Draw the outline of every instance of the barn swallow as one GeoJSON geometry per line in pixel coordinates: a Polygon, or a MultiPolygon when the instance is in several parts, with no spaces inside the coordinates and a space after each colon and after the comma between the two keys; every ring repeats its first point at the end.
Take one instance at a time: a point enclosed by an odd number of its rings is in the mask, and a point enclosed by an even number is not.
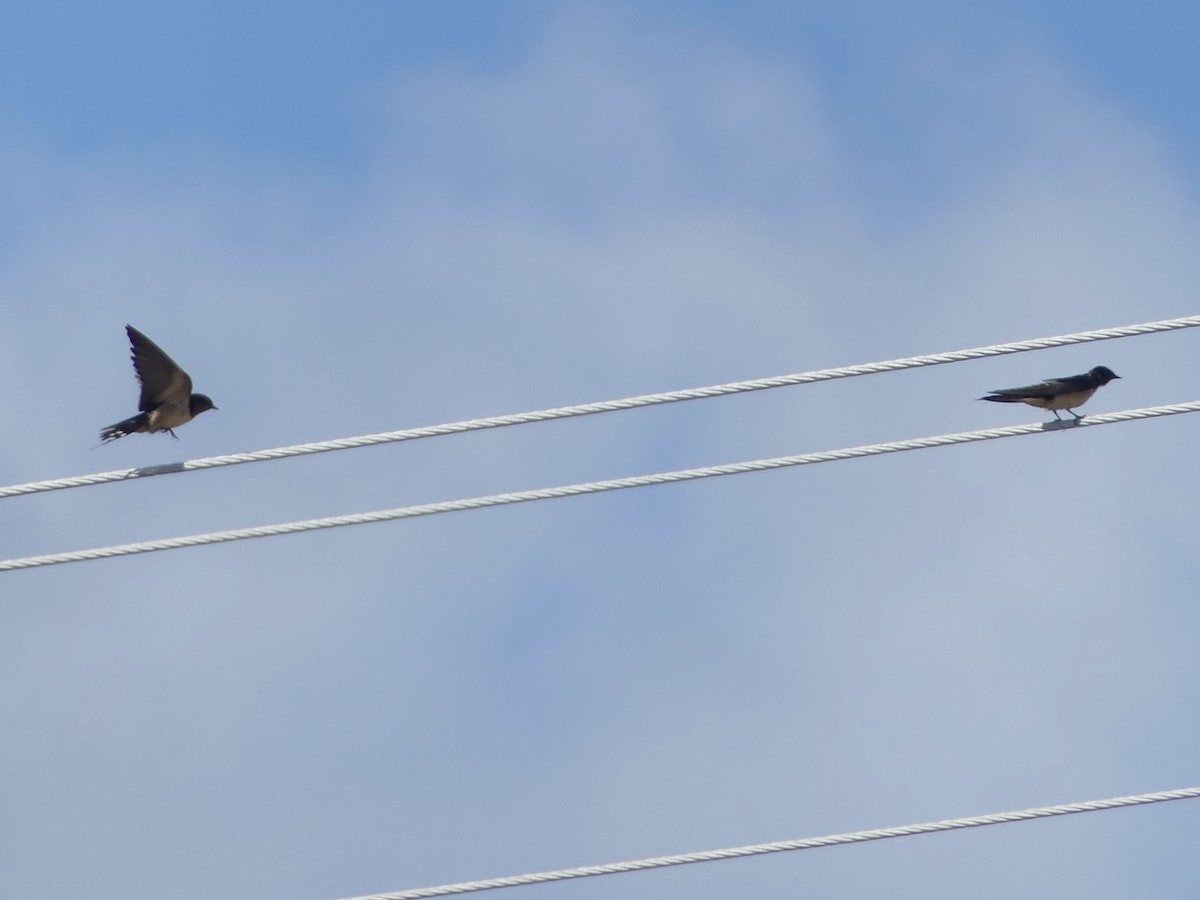
{"type": "Polygon", "coordinates": [[[1088,400],[1098,388],[1120,377],[1107,367],[1098,366],[1083,374],[1050,379],[1040,383],[1023,387],[995,390],[978,399],[996,402],[1009,403],[1021,402],[1042,409],[1053,411],[1057,419],[1061,420],[1058,411],[1065,409],[1078,419],[1084,418],[1074,411],[1074,407],[1080,406],[1088,400]]]}
{"type": "Polygon", "coordinates": [[[138,414],[101,430],[101,440],[105,443],[136,432],[168,432],[174,438],[174,428],[186,423],[204,411],[217,408],[207,395],[192,393],[192,379],[165,352],[146,336],[128,324],[126,329],[131,345],[131,355],[136,375],[141,387],[138,414]]]}

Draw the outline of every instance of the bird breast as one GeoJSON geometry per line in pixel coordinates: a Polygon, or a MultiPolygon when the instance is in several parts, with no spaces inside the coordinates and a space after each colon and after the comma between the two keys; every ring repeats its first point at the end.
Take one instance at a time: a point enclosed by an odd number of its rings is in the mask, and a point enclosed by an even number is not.
{"type": "Polygon", "coordinates": [[[1034,405],[1040,408],[1050,410],[1065,410],[1072,409],[1083,404],[1094,394],[1095,388],[1062,394],[1045,399],[1039,398],[1038,402],[1026,401],[1030,405],[1034,405]]]}
{"type": "Polygon", "coordinates": [[[162,431],[175,428],[190,421],[192,417],[189,409],[189,405],[186,401],[182,403],[171,402],[161,404],[148,414],[150,431],[162,431]]]}

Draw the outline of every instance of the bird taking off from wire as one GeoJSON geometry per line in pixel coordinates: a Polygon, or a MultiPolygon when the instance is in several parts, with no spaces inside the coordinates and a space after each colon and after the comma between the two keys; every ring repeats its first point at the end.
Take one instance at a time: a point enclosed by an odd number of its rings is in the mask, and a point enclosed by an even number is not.
{"type": "Polygon", "coordinates": [[[141,387],[138,414],[101,430],[101,440],[106,443],[136,432],[167,432],[176,438],[173,429],[186,423],[204,411],[216,408],[209,396],[192,392],[192,379],[160,347],[132,326],[127,325],[126,330],[131,346],[131,355],[136,375],[141,387]]]}
{"type": "Polygon", "coordinates": [[[1084,418],[1073,410],[1087,401],[1098,388],[1120,377],[1106,366],[1098,366],[1083,374],[1049,379],[1037,384],[1021,387],[995,390],[978,399],[1003,403],[1024,403],[1031,406],[1052,411],[1061,422],[1058,410],[1068,410],[1077,420],[1084,418]]]}

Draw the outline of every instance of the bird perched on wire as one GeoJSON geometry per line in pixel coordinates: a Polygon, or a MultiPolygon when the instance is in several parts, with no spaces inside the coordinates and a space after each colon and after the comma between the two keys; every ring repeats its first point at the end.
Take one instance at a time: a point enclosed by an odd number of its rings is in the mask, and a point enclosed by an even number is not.
{"type": "Polygon", "coordinates": [[[209,396],[192,392],[192,379],[161,348],[134,327],[127,325],[126,330],[131,346],[131,355],[136,375],[141,387],[138,414],[101,430],[101,440],[105,443],[136,432],[166,432],[176,438],[173,429],[186,423],[204,411],[216,408],[209,396]]]}
{"type": "Polygon", "coordinates": [[[1052,411],[1061,422],[1058,410],[1068,410],[1077,420],[1084,418],[1073,410],[1087,401],[1098,388],[1121,377],[1105,366],[1098,366],[1083,374],[1049,379],[1037,384],[1021,387],[995,390],[978,399],[1004,403],[1024,403],[1031,406],[1052,411]]]}

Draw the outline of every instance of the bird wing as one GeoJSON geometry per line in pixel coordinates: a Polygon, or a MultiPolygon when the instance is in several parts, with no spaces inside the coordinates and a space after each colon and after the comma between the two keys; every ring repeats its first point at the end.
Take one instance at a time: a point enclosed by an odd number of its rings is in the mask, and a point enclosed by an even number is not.
{"type": "Polygon", "coordinates": [[[192,379],[160,347],[136,329],[127,325],[126,329],[131,345],[131,355],[136,374],[141,386],[139,411],[150,411],[167,401],[187,401],[192,391],[192,379]]]}
{"type": "Polygon", "coordinates": [[[995,396],[1018,398],[1043,398],[1048,399],[1061,392],[1061,381],[1056,378],[1031,385],[1020,387],[993,390],[988,393],[995,396]]]}
{"type": "Polygon", "coordinates": [[[1077,375],[1065,376],[1055,379],[1047,380],[1058,386],[1059,392],[1072,392],[1082,390],[1093,389],[1099,386],[1096,380],[1090,372],[1077,375]]]}
{"type": "Polygon", "coordinates": [[[1049,399],[1055,396],[1066,393],[1073,393],[1084,390],[1093,389],[1097,386],[1088,374],[1047,379],[1034,385],[989,391],[989,393],[996,396],[1019,398],[1034,398],[1049,399]]]}

